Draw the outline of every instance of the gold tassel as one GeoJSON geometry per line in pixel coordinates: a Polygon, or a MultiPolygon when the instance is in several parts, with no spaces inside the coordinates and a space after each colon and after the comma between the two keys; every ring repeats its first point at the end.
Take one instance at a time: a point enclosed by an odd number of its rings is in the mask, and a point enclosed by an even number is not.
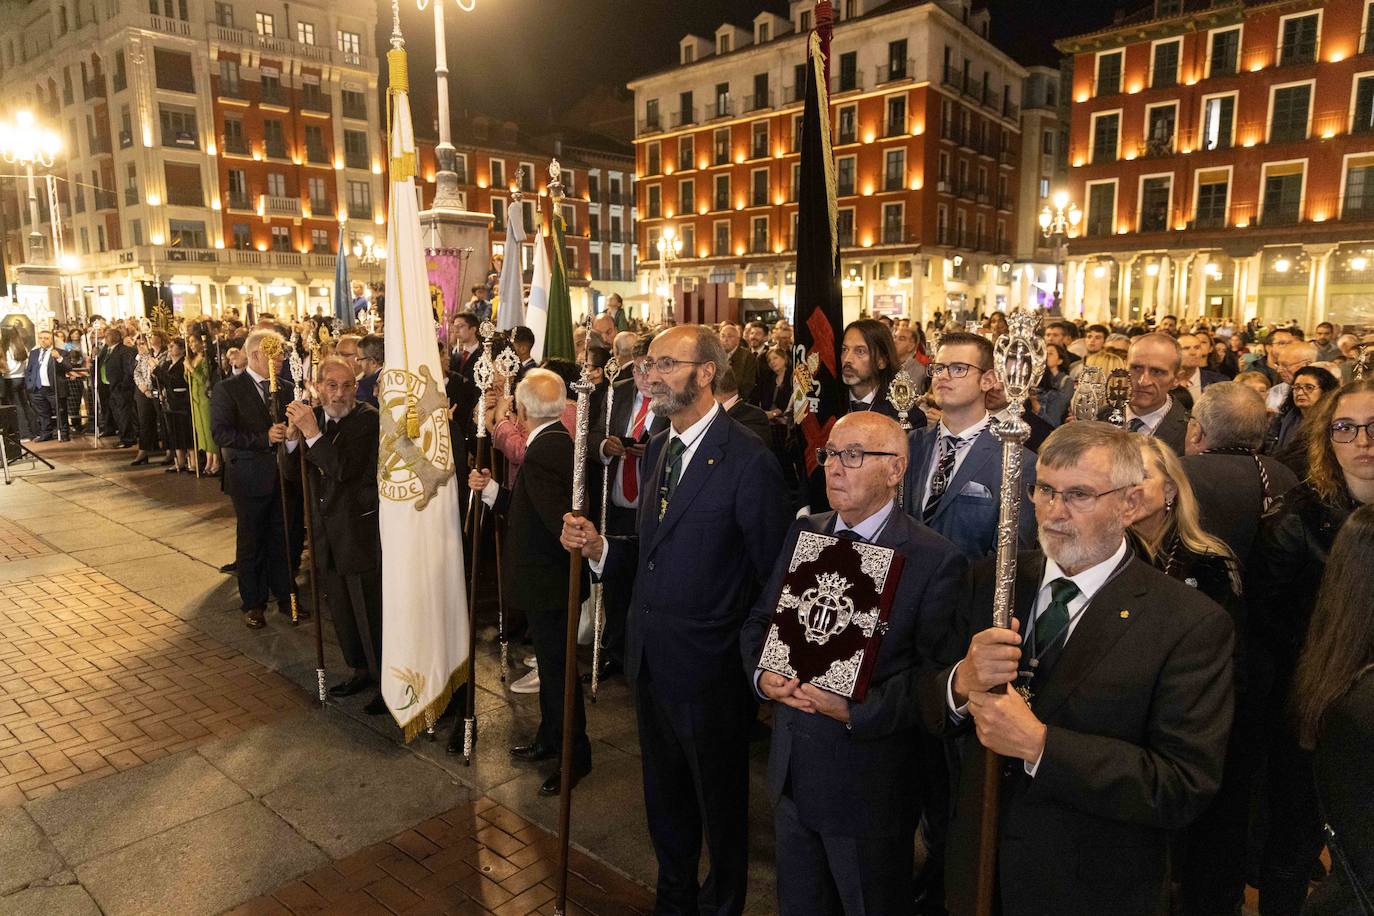
{"type": "Polygon", "coordinates": [[[407,408],[406,423],[407,437],[413,441],[419,438],[420,422],[417,408],[415,403],[412,399],[407,408]]]}

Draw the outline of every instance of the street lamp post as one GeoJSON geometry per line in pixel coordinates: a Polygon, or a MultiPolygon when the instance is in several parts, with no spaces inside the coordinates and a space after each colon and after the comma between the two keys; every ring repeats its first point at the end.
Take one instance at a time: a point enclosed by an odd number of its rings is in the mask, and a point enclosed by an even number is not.
{"type": "MultiPolygon", "coordinates": [[[[456,171],[456,151],[451,141],[449,115],[448,72],[446,45],[444,0],[432,0],[434,7],[437,95],[439,139],[435,152],[437,162],[436,187],[433,209],[457,210],[461,208],[458,190],[458,177],[456,171]]],[[[477,0],[456,0],[457,6],[464,12],[472,12],[477,0]]],[[[417,0],[418,9],[423,11],[431,0],[417,0]]]]}
{"type": "Polygon", "coordinates": [[[1066,255],[1066,246],[1069,232],[1077,228],[1082,219],[1082,212],[1076,203],[1070,201],[1068,193],[1061,190],[1055,194],[1052,200],[1053,206],[1046,205],[1039,215],[1039,222],[1044,238],[1051,241],[1055,249],[1056,299],[1063,311],[1063,267],[1066,255]]]}
{"type": "Polygon", "coordinates": [[[680,256],[683,248],[683,241],[676,233],[675,228],[671,226],[666,226],[656,245],[659,256],[660,289],[664,302],[663,318],[675,320],[670,271],[670,264],[680,256]]]}
{"type": "MultiPolygon", "coordinates": [[[[26,110],[18,112],[14,124],[0,124],[0,154],[7,163],[24,165],[26,172],[31,227],[29,259],[31,263],[43,263],[46,259],[46,249],[39,226],[39,208],[34,167],[50,168],[61,148],[61,138],[56,132],[36,126],[33,114],[26,110]]],[[[55,212],[52,217],[55,222],[59,217],[55,212]]]]}

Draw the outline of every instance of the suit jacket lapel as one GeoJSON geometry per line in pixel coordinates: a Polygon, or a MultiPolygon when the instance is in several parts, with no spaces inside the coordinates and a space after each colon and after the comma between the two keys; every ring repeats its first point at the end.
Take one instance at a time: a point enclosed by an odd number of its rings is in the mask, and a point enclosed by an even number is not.
{"type": "MultiPolygon", "coordinates": [[[[654,545],[683,516],[714,470],[723,453],[723,446],[728,437],[731,421],[727,413],[721,410],[703,434],[690,461],[669,502],[667,512],[659,523],[654,539],[654,545]]],[[[666,459],[667,450],[665,442],[664,457],[655,476],[655,490],[641,494],[653,500],[656,513],[663,473],[667,474],[666,459]]]]}
{"type": "Polygon", "coordinates": [[[1148,592],[1146,585],[1134,567],[1139,561],[1128,555],[1127,565],[1101,588],[1083,612],[1034,701],[1036,716],[1046,722],[1073,693],[1081,682],[1105,656],[1116,642],[1148,607],[1139,600],[1148,592]]]}
{"type": "Polygon", "coordinates": [[[912,514],[919,517],[921,513],[926,480],[929,474],[930,466],[938,440],[937,425],[918,432],[912,449],[907,490],[904,501],[909,503],[913,508],[912,514]]]}
{"type": "MultiPolygon", "coordinates": [[[[246,371],[239,377],[245,380],[245,388],[247,395],[256,405],[260,414],[266,417],[269,425],[275,422],[271,407],[264,398],[256,380],[246,371]]],[[[189,377],[192,373],[192,369],[184,364],[185,368],[185,374],[189,391],[189,377]]]]}
{"type": "Polygon", "coordinates": [[[969,447],[969,451],[943,493],[936,509],[935,516],[937,517],[951,506],[964,485],[983,469],[1000,449],[1000,444],[986,428],[969,447]]]}

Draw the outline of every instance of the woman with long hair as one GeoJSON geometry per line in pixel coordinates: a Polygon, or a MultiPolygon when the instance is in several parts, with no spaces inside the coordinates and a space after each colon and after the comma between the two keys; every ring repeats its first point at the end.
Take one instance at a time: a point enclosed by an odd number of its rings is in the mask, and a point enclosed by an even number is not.
{"type": "Polygon", "coordinates": [[[21,330],[16,327],[0,327],[0,403],[16,406],[18,432],[21,439],[30,439],[37,428],[36,420],[25,382],[29,353],[24,343],[21,330]]]}
{"type": "Polygon", "coordinates": [[[168,439],[166,444],[172,455],[173,463],[166,470],[167,474],[193,470],[190,463],[195,458],[190,395],[185,362],[185,341],[178,336],[169,343],[168,358],[154,369],[163,401],[166,430],[168,439]]]}
{"type": "Polygon", "coordinates": [[[1234,669],[1236,709],[1219,791],[1193,825],[1177,839],[1175,878],[1179,886],[1179,913],[1183,916],[1205,916],[1236,912],[1243,900],[1246,875],[1244,857],[1255,753],[1259,742],[1258,714],[1248,687],[1239,565],[1232,552],[1223,541],[1203,529],[1197,500],[1178,456],[1158,438],[1138,436],[1145,470],[1140,510],[1130,523],[1129,536],[1138,555],[1166,574],[1197,589],[1227,610],[1236,626],[1234,669]]]}
{"type": "Polygon", "coordinates": [[[1068,349],[1063,344],[1046,344],[1045,368],[1034,392],[1038,408],[1036,413],[1054,427],[1063,423],[1075,390],[1074,380],[1070,376],[1070,358],[1068,349]]]}
{"type": "Polygon", "coordinates": [[[204,473],[210,476],[218,475],[220,468],[220,451],[211,434],[210,415],[210,392],[218,374],[211,359],[207,356],[205,338],[194,330],[189,337],[189,351],[185,357],[185,374],[189,385],[190,399],[190,411],[194,441],[193,460],[199,461],[197,451],[206,453],[204,473]]]}
{"type": "Polygon", "coordinates": [[[1321,367],[1309,366],[1296,371],[1292,382],[1288,400],[1280,414],[1273,422],[1278,423],[1287,415],[1297,422],[1288,425],[1286,440],[1281,437],[1272,452],[1273,457],[1289,467],[1300,479],[1307,474],[1307,427],[1322,399],[1340,387],[1340,381],[1329,371],[1321,367]]]}
{"type": "Polygon", "coordinates": [[[1355,510],[1334,542],[1313,614],[1311,628],[1297,665],[1291,710],[1299,745],[1313,752],[1318,803],[1333,864],[1332,873],[1308,899],[1303,916],[1353,916],[1374,912],[1374,794],[1368,786],[1368,769],[1374,757],[1374,615],[1374,593],[1369,586],[1369,570],[1374,567],[1374,504],[1355,510]]]}
{"type": "Polygon", "coordinates": [[[1290,703],[1298,656],[1308,635],[1318,590],[1335,537],[1355,509],[1374,503],[1374,378],[1347,384],[1323,398],[1307,427],[1308,478],[1278,499],[1261,521],[1246,580],[1251,629],[1273,672],[1265,719],[1271,728],[1268,797],[1270,823],[1259,880],[1261,908],[1266,915],[1299,912],[1323,842],[1317,807],[1311,754],[1301,748],[1283,713],[1290,703]]]}

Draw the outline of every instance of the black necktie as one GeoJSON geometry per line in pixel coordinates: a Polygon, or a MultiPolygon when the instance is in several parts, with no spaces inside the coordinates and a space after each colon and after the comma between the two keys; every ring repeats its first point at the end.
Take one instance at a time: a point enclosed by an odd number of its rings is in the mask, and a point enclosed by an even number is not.
{"type": "Polygon", "coordinates": [[[324,429],[324,436],[332,438],[336,432],[340,422],[332,418],[327,418],[324,429]]]}
{"type": "Polygon", "coordinates": [[[850,412],[864,412],[872,410],[872,405],[866,402],[857,399],[851,398],[849,408],[850,412]]]}
{"type": "Polygon", "coordinates": [[[1145,421],[1138,417],[1131,419],[1129,425],[1129,431],[1137,433],[1144,431],[1146,426],[1145,421]]]}
{"type": "Polygon", "coordinates": [[[270,407],[271,403],[271,398],[270,381],[266,379],[257,382],[264,403],[270,407]]]}

